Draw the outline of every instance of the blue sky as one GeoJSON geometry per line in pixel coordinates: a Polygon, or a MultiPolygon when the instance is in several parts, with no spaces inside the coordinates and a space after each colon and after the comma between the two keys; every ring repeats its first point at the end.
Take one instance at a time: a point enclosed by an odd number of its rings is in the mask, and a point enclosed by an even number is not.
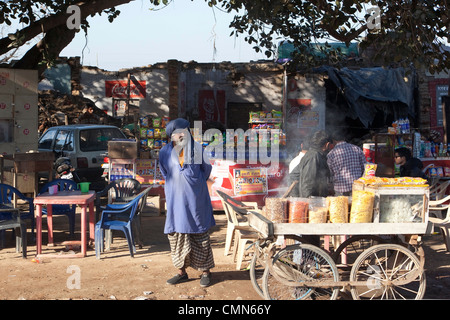
{"type": "Polygon", "coordinates": [[[61,52],[61,56],[80,56],[84,65],[96,66],[103,69],[112,71],[124,68],[138,67],[174,59],[186,62],[193,60],[200,62],[219,62],[223,61],[240,62],[247,62],[251,60],[267,59],[263,53],[256,53],[252,47],[245,41],[243,36],[235,37],[230,37],[231,30],[228,26],[234,15],[221,11],[217,8],[211,9],[204,0],[176,0],[163,9],[150,11],[148,1],[144,0],[136,0],[128,4],[122,5],[117,7],[122,13],[110,24],[105,15],[88,18],[91,27],[88,30],[87,44],[84,32],[80,31],[72,42],[61,52]],[[214,45],[217,50],[214,55],[214,45]]]}

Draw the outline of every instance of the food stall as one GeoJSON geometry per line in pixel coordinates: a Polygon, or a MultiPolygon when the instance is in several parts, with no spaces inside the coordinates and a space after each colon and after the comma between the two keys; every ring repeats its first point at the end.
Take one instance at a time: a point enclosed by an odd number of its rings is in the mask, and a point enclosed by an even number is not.
{"type": "Polygon", "coordinates": [[[420,236],[429,232],[428,217],[429,188],[423,178],[401,178],[364,177],[355,182],[351,197],[301,198],[266,198],[265,206],[260,212],[249,210],[247,215],[250,226],[259,234],[259,240],[256,244],[256,251],[250,267],[250,276],[254,287],[263,298],[270,299],[337,299],[342,292],[348,291],[354,299],[420,299],[424,296],[426,285],[424,270],[424,252],[421,246],[420,236]],[[345,236],[349,238],[331,250],[327,241],[328,236],[345,236]],[[311,243],[305,236],[322,236],[323,248],[311,243]],[[286,246],[285,239],[300,240],[294,244],[286,246]],[[255,275],[263,272],[262,281],[255,275]]]}
{"type": "Polygon", "coordinates": [[[288,171],[286,144],[286,137],[282,129],[283,115],[280,111],[269,111],[249,112],[249,129],[244,134],[243,130],[235,132],[228,130],[222,134],[222,139],[216,135],[214,140],[209,142],[200,141],[205,145],[213,167],[208,185],[214,210],[222,210],[222,203],[216,191],[221,191],[237,200],[247,202],[256,202],[261,208],[264,204],[264,198],[272,196],[278,196],[286,190],[286,178],[288,171]]]}
{"type": "MultiPolygon", "coordinates": [[[[210,162],[213,167],[208,184],[211,199],[214,210],[223,210],[221,201],[215,190],[222,191],[241,201],[257,202],[260,207],[264,204],[264,199],[269,196],[277,196],[286,190],[285,178],[288,172],[287,155],[285,146],[286,142],[285,134],[281,129],[283,120],[281,111],[261,111],[259,112],[251,112],[249,116],[249,131],[245,132],[228,130],[224,132],[214,129],[212,135],[202,130],[201,123],[194,123],[194,128],[191,128],[194,140],[203,145],[210,162]]],[[[166,117],[148,117],[140,117],[139,126],[139,156],[129,164],[116,162],[111,169],[113,179],[122,177],[133,176],[146,187],[152,187],[150,195],[160,196],[160,212],[164,211],[164,180],[160,172],[158,160],[159,151],[169,140],[165,132],[165,128],[170,119],[166,117]]]]}

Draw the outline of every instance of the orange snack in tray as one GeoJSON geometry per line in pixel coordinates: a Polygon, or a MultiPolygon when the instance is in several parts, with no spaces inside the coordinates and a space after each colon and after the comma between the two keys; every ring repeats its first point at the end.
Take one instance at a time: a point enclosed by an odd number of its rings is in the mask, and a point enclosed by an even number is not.
{"type": "Polygon", "coordinates": [[[305,201],[289,200],[288,221],[290,223],[307,223],[309,204],[305,201]]]}

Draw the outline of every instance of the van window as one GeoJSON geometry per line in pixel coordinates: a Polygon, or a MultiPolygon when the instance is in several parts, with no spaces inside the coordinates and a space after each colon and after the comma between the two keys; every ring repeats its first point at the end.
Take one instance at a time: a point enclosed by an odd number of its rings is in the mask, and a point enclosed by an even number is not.
{"type": "Polygon", "coordinates": [[[39,141],[38,149],[44,149],[51,150],[52,144],[57,131],[55,130],[47,130],[43,135],[39,141]]]}
{"type": "Polygon", "coordinates": [[[68,130],[60,130],[57,135],[56,137],[54,149],[55,151],[59,151],[63,150],[68,151],[73,151],[73,132],[68,130]]]}
{"type": "Polygon", "coordinates": [[[101,129],[89,129],[80,131],[80,140],[79,142],[80,146],[80,150],[85,152],[100,151],[108,151],[108,141],[109,141],[115,138],[123,139],[125,137],[119,129],[111,128],[103,128],[101,129]]]}

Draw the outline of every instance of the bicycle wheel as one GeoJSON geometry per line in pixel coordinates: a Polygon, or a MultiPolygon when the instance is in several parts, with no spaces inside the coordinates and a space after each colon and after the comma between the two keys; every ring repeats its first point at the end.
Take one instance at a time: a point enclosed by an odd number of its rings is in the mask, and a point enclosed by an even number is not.
{"type": "Polygon", "coordinates": [[[406,248],[400,245],[394,244],[380,244],[372,247],[363,252],[357,259],[351,270],[350,277],[350,281],[366,282],[364,286],[352,286],[351,291],[353,299],[420,299],[424,296],[426,285],[426,280],[425,273],[416,255],[406,248]]]}
{"type": "Polygon", "coordinates": [[[373,245],[380,244],[386,242],[381,238],[374,235],[356,235],[347,239],[333,252],[332,256],[333,260],[336,264],[340,264],[353,265],[353,264],[361,253],[373,245]],[[346,264],[342,259],[341,252],[345,252],[346,264]]]}
{"type": "Polygon", "coordinates": [[[339,288],[323,288],[315,287],[293,286],[282,283],[278,279],[290,282],[321,281],[328,280],[339,281],[339,275],[338,270],[334,262],[328,254],[323,250],[315,246],[307,244],[296,244],[287,247],[277,253],[270,262],[272,267],[266,266],[263,277],[263,291],[266,299],[279,300],[329,299],[333,300],[336,299],[339,293],[339,288]],[[276,275],[270,273],[271,268],[276,275]]]}
{"type": "MultiPolygon", "coordinates": [[[[262,285],[264,272],[266,265],[267,254],[261,246],[259,240],[255,244],[254,256],[252,258],[249,271],[250,275],[250,279],[253,287],[258,294],[264,299],[263,287],[262,285]]],[[[290,239],[297,241],[301,243],[307,242],[300,236],[294,235],[286,235],[285,238],[290,239]]]]}

